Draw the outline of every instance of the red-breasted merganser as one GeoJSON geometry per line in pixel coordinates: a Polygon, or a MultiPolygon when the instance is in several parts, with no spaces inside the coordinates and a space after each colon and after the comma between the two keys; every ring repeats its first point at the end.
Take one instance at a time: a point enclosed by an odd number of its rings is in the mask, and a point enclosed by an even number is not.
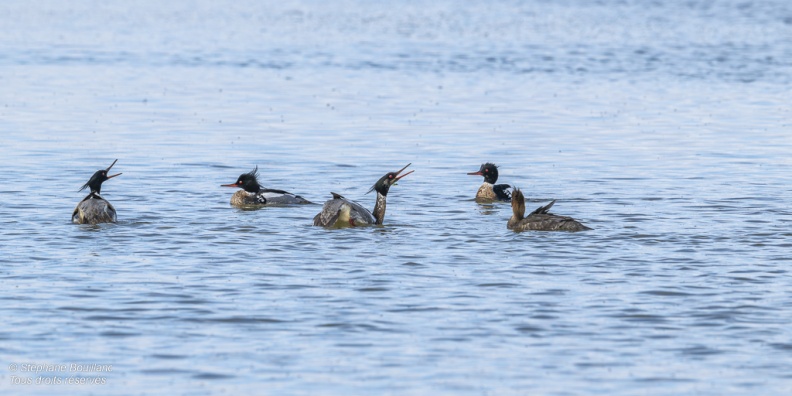
{"type": "Polygon", "coordinates": [[[326,227],[361,226],[374,224],[379,225],[383,224],[386,208],[386,198],[390,187],[396,184],[397,181],[413,172],[413,170],[401,175],[399,174],[412,164],[409,164],[396,172],[389,172],[378,180],[367,193],[374,191],[378,192],[373,214],[356,202],[351,201],[336,193],[332,193],[333,199],[326,201],[321,212],[314,217],[314,225],[326,227]]]}
{"type": "Polygon", "coordinates": [[[523,194],[519,189],[515,189],[512,194],[511,203],[513,215],[509,220],[507,224],[507,228],[515,231],[535,230],[540,231],[568,231],[572,232],[590,230],[590,228],[570,217],[554,215],[548,212],[556,201],[554,200],[545,206],[541,206],[529,214],[528,216],[524,217],[525,209],[525,203],[523,194]]]}
{"type": "Polygon", "coordinates": [[[496,165],[492,163],[483,163],[478,172],[471,172],[467,175],[476,175],[484,177],[484,182],[479,189],[476,195],[476,201],[494,201],[498,200],[503,201],[507,201],[512,199],[508,190],[512,187],[507,184],[503,184],[495,185],[498,178],[498,170],[496,165]]]}
{"type": "Polygon", "coordinates": [[[233,194],[231,201],[231,205],[236,206],[252,206],[299,204],[310,204],[311,202],[297,195],[281,190],[264,188],[257,181],[258,174],[257,167],[254,170],[240,175],[237,181],[233,184],[220,185],[224,187],[240,188],[242,189],[233,194]]]}
{"type": "Polygon", "coordinates": [[[79,191],[81,191],[88,187],[90,188],[90,192],[75,208],[72,215],[72,222],[78,224],[83,224],[114,223],[118,220],[115,208],[106,200],[100,196],[100,192],[103,182],[117,176],[121,175],[121,173],[110,176],[107,175],[109,171],[117,161],[117,158],[107,169],[96,171],[92,176],[87,183],[82,186],[79,191]]]}

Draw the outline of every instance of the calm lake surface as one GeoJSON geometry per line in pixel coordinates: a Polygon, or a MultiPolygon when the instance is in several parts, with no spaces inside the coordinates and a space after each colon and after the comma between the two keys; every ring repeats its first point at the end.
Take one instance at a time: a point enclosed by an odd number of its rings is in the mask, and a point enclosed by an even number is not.
{"type": "Polygon", "coordinates": [[[0,394],[194,395],[285,394],[779,395],[792,393],[792,44],[792,3],[786,0],[660,1],[645,0],[324,2],[320,1],[70,2],[0,2],[0,394]],[[467,175],[488,160],[500,165],[501,181],[522,188],[530,209],[557,199],[553,212],[575,217],[595,230],[575,233],[508,232],[509,204],[478,205],[473,198],[482,178],[467,175]],[[375,196],[364,194],[380,176],[409,164],[416,171],[390,190],[385,227],[333,230],[312,227],[312,219],[333,190],[372,209],[375,196]],[[233,190],[219,187],[258,165],[263,185],[300,194],[317,205],[240,210],[228,205],[233,190]],[[83,227],[69,223],[71,212],[86,193],[78,188],[117,157],[120,176],[105,183],[102,192],[118,209],[118,224],[83,227]],[[112,364],[111,372],[29,372],[23,364],[112,364]],[[22,384],[41,376],[105,378],[104,385],[22,384]]]}

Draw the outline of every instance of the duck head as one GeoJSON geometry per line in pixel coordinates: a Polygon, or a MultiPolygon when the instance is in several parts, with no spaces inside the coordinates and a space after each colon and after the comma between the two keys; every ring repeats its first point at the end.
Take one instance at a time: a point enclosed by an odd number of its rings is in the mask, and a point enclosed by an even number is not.
{"type": "Polygon", "coordinates": [[[110,179],[123,174],[120,173],[108,176],[109,171],[114,165],[117,161],[117,158],[107,169],[99,170],[94,173],[87,183],[82,186],[78,191],[81,191],[88,187],[92,193],[100,194],[101,187],[103,182],[110,179]]]}

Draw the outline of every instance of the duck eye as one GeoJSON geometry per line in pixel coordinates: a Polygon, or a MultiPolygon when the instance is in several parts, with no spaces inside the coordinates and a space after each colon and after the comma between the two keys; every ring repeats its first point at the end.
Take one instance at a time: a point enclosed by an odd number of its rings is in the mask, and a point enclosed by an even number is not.
{"type": "Polygon", "coordinates": [[[485,169],[484,171],[485,173],[488,172],[488,169],[485,169]]]}
{"type": "Polygon", "coordinates": [[[392,179],[394,177],[392,176],[394,175],[390,174],[387,176],[392,179]]]}

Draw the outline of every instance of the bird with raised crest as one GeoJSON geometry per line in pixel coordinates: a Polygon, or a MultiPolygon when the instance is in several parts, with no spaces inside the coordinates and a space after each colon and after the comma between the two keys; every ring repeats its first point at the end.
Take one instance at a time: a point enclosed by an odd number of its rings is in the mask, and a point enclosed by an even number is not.
{"type": "Polygon", "coordinates": [[[82,186],[79,191],[90,188],[90,192],[75,208],[72,215],[72,222],[78,224],[84,224],[115,223],[117,220],[117,214],[115,208],[106,200],[100,195],[102,183],[121,174],[120,173],[110,176],[107,175],[117,161],[117,158],[107,169],[99,170],[94,173],[87,183],[82,186]]]}
{"type": "Polygon", "coordinates": [[[374,191],[377,193],[376,202],[374,207],[373,214],[359,204],[347,199],[336,193],[331,192],[333,199],[327,201],[323,206],[322,211],[315,216],[313,224],[316,226],[333,227],[376,225],[383,225],[386,208],[386,200],[390,187],[396,184],[397,181],[413,172],[413,170],[403,174],[400,173],[412,164],[410,164],[395,172],[390,172],[381,177],[371,188],[367,193],[374,191]]]}
{"type": "Polygon", "coordinates": [[[241,189],[233,194],[231,200],[231,205],[239,207],[254,206],[302,204],[310,204],[311,202],[298,195],[281,190],[264,188],[258,183],[258,166],[254,170],[240,175],[235,183],[222,185],[222,187],[240,188],[241,189]]]}

